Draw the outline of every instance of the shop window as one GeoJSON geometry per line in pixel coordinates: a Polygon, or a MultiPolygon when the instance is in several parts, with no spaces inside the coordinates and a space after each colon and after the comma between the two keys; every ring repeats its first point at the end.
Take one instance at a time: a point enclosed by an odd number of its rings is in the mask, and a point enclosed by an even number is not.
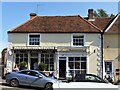
{"type": "Polygon", "coordinates": [[[86,65],[87,67],[86,63],[87,65],[86,60],[87,62],[86,57],[68,57],[68,65],[70,69],[70,72],[74,75],[79,74],[83,74],[84,73],[85,75],[86,71],[86,65]]]}
{"type": "Polygon", "coordinates": [[[47,64],[46,72],[47,71],[54,71],[54,55],[50,53],[42,53],[41,56],[41,62],[47,64]]]}
{"type": "Polygon", "coordinates": [[[28,54],[24,53],[16,53],[16,64],[21,64],[19,63],[23,61],[28,62],[28,54]]]}

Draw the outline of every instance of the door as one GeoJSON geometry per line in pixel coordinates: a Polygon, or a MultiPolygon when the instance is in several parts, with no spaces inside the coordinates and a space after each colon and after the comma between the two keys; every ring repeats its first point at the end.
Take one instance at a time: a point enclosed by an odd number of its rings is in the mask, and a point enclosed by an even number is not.
{"type": "Polygon", "coordinates": [[[38,58],[31,58],[31,62],[30,69],[33,70],[34,70],[34,64],[36,61],[38,65],[38,58]]]}
{"type": "Polygon", "coordinates": [[[64,79],[66,78],[66,57],[60,57],[59,60],[59,78],[64,79]]]}
{"type": "Polygon", "coordinates": [[[105,61],[105,73],[113,77],[113,62],[111,61],[105,61]]]}
{"type": "Polygon", "coordinates": [[[27,81],[28,81],[30,86],[44,87],[45,85],[44,81],[44,77],[39,77],[40,75],[43,76],[41,74],[33,71],[30,71],[28,78],[27,76],[27,81]]]}

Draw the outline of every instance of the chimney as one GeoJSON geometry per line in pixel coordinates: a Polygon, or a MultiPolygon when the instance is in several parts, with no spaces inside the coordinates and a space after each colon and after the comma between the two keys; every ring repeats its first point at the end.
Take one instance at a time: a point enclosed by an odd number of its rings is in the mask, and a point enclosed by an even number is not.
{"type": "Polygon", "coordinates": [[[94,18],[93,15],[93,9],[89,9],[88,12],[88,17],[89,19],[93,19],[94,18]]]}
{"type": "Polygon", "coordinates": [[[30,19],[31,19],[36,16],[38,15],[35,13],[30,13],[30,19]]]}

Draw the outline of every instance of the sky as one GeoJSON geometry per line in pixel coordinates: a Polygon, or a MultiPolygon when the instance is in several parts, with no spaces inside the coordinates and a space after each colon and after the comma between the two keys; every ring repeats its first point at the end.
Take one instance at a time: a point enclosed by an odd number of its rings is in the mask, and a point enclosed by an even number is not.
{"type": "Polygon", "coordinates": [[[37,13],[38,16],[62,16],[75,15],[79,15],[83,17],[86,17],[88,13],[88,9],[92,9],[96,10],[99,9],[103,9],[109,14],[113,13],[114,14],[116,15],[118,12],[118,2],[1,2],[0,5],[0,20],[3,22],[0,22],[0,25],[2,25],[2,27],[0,27],[0,52],[4,49],[2,48],[6,48],[8,44],[8,38],[7,31],[11,30],[21,24],[30,19],[29,14],[33,12],[37,13]]]}

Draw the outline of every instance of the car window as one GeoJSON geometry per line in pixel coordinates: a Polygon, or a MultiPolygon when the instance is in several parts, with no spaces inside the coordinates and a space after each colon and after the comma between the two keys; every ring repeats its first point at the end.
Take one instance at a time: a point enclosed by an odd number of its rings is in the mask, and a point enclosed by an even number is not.
{"type": "Polygon", "coordinates": [[[42,74],[43,75],[47,77],[48,77],[45,73],[40,71],[39,74],[40,72],[40,76],[42,74]]]}
{"type": "Polygon", "coordinates": [[[105,83],[105,81],[99,77],[95,75],[87,74],[76,74],[75,79],[74,81],[77,82],[96,82],[105,83]]]}
{"type": "Polygon", "coordinates": [[[76,74],[75,78],[75,82],[78,82],[85,81],[84,75],[80,74],[76,74]]]}
{"type": "Polygon", "coordinates": [[[32,71],[30,71],[29,75],[39,77],[40,74],[36,72],[32,71]]]}
{"type": "Polygon", "coordinates": [[[19,73],[28,75],[30,72],[31,71],[19,71],[21,72],[17,72],[19,73]]]}
{"type": "Polygon", "coordinates": [[[85,80],[94,81],[96,81],[96,78],[94,76],[86,75],[85,78],[85,80]]]}
{"type": "Polygon", "coordinates": [[[103,80],[98,77],[94,75],[85,75],[85,79],[86,81],[95,82],[103,82],[103,80]]]}

